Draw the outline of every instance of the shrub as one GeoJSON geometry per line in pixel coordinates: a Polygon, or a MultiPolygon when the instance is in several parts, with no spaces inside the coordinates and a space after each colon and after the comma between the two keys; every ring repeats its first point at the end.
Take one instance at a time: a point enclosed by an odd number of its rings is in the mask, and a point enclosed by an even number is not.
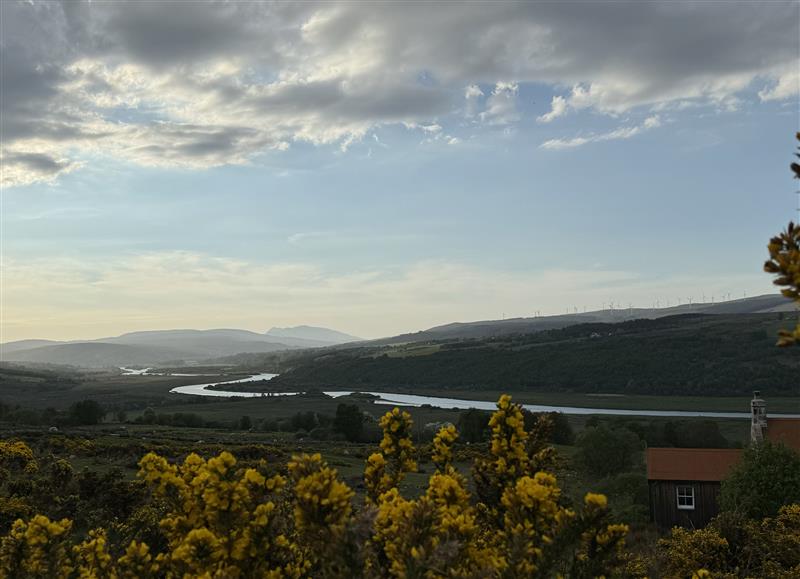
{"type": "Polygon", "coordinates": [[[69,418],[72,423],[78,425],[92,425],[99,424],[103,419],[106,413],[105,409],[96,401],[92,400],[85,400],[74,403],[69,410],[69,418]]]}
{"type": "Polygon", "coordinates": [[[742,577],[768,577],[778,579],[788,579],[800,576],[800,503],[781,507],[774,518],[750,519],[734,513],[724,513],[712,521],[708,527],[699,530],[673,529],[669,537],[659,541],[660,564],[664,571],[663,576],[668,579],[689,577],[702,568],[713,577],[735,578],[742,577]]]}
{"type": "Polygon", "coordinates": [[[344,435],[345,439],[352,442],[359,441],[363,430],[364,416],[357,405],[349,404],[338,404],[333,424],[334,430],[344,435]]]}
{"type": "Polygon", "coordinates": [[[434,439],[432,461],[437,468],[428,481],[427,489],[417,500],[404,498],[397,487],[406,474],[416,470],[418,453],[411,440],[412,417],[396,408],[380,419],[383,435],[378,451],[369,456],[365,472],[367,503],[358,507],[353,492],[318,454],[293,456],[284,474],[276,474],[264,460],[246,467],[227,451],[207,460],[191,453],[179,464],[151,452],[140,460],[139,476],[152,494],[154,508],[138,508],[130,519],[151,537],[149,544],[124,524],[114,531],[127,542],[114,542],[111,535],[98,527],[77,544],[70,542],[71,520],[56,522],[38,514],[28,521],[18,520],[0,543],[0,577],[269,577],[360,578],[407,577],[588,577],[623,573],[626,559],[623,549],[627,526],[610,523],[606,497],[589,492],[579,510],[568,508],[554,476],[542,469],[553,464],[553,452],[543,443],[552,424],[542,416],[529,433],[525,428],[521,408],[504,395],[489,423],[492,437],[488,453],[477,458],[474,468],[476,495],[470,493],[466,478],[452,467],[452,448],[458,434],[453,425],[442,428],[434,439]],[[154,516],[159,517],[158,532],[153,531],[154,516]]]}
{"type": "Polygon", "coordinates": [[[579,449],[576,456],[580,464],[591,474],[602,477],[631,470],[638,461],[637,453],[641,450],[641,443],[639,437],[627,428],[609,428],[604,425],[586,428],[578,438],[577,445],[579,449]]]}
{"type": "Polygon", "coordinates": [[[745,449],[741,460],[722,483],[720,502],[722,510],[735,511],[747,517],[758,519],[776,514],[781,506],[792,503],[800,503],[800,454],[781,444],[773,444],[767,440],[758,445],[745,449]]]}

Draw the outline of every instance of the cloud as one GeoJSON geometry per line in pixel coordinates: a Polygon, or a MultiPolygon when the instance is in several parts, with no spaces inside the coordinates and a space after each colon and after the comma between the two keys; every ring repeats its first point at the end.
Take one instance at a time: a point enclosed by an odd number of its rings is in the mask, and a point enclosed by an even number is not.
{"type": "Polygon", "coordinates": [[[458,138],[445,132],[440,124],[434,123],[427,125],[410,122],[403,123],[407,129],[421,131],[425,136],[424,143],[443,142],[449,145],[454,145],[458,144],[462,141],[458,138]]]}
{"type": "Polygon", "coordinates": [[[554,96],[552,99],[550,112],[549,112],[536,118],[538,122],[548,123],[564,115],[567,111],[567,102],[565,98],[560,96],[554,96]]]}
{"type": "Polygon", "coordinates": [[[301,244],[309,240],[317,240],[332,236],[333,234],[329,232],[313,231],[309,232],[300,232],[292,234],[287,237],[287,242],[293,245],[301,244]]]}
{"type": "Polygon", "coordinates": [[[484,97],[484,93],[479,86],[475,84],[472,84],[466,87],[464,96],[465,100],[465,115],[469,117],[474,117],[478,114],[481,101],[484,97]]]}
{"type": "Polygon", "coordinates": [[[540,148],[552,150],[560,150],[574,148],[590,143],[608,141],[629,139],[640,134],[645,131],[660,127],[662,123],[659,116],[654,115],[645,119],[641,124],[637,125],[621,127],[609,132],[569,138],[559,138],[546,141],[540,145],[540,148]]]}
{"type": "Polygon", "coordinates": [[[512,123],[519,120],[520,116],[517,106],[517,100],[519,91],[519,87],[517,83],[507,82],[498,82],[491,94],[486,101],[486,109],[478,115],[485,122],[495,125],[504,125],[512,123]]]}
{"type": "Polygon", "coordinates": [[[789,70],[785,73],[779,76],[772,86],[759,91],[758,95],[762,101],[766,101],[785,100],[800,97],[800,62],[794,70],[789,70]]]}
{"type": "Polygon", "coordinates": [[[53,182],[59,175],[71,172],[82,164],[64,159],[58,159],[44,153],[30,152],[26,153],[4,152],[0,155],[0,164],[2,168],[0,182],[5,185],[24,185],[38,181],[53,182]]]}
{"type": "Polygon", "coordinates": [[[484,96],[484,94],[480,87],[474,84],[468,86],[465,91],[465,98],[469,99],[474,98],[479,98],[484,96]]]}
{"type": "Polygon", "coordinates": [[[297,141],[345,148],[382,126],[395,123],[440,124],[448,132],[448,115],[464,113],[489,125],[510,126],[519,121],[518,91],[526,82],[571,89],[556,97],[538,121],[547,123],[571,110],[587,110],[619,116],[637,107],[667,108],[674,103],[711,103],[724,108],[736,107],[750,87],[761,88],[761,101],[796,99],[799,7],[796,2],[750,3],[473,3],[454,9],[453,4],[211,2],[192,5],[176,2],[2,2],[2,142],[5,186],[45,180],[104,155],[144,165],[199,167],[246,163],[266,152],[285,149],[297,141]],[[43,171],[43,165],[24,161],[40,154],[64,165],[65,170],[43,171]]]}

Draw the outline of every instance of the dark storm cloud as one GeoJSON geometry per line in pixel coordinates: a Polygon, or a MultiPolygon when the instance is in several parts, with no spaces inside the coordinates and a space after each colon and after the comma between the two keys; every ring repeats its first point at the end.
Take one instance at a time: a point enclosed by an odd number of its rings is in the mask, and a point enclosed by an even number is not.
{"type": "Polygon", "coordinates": [[[113,46],[125,57],[154,66],[184,65],[225,56],[241,56],[254,49],[263,57],[265,51],[274,54],[269,45],[272,39],[268,29],[270,23],[264,19],[265,13],[257,4],[240,2],[160,2],[141,2],[118,6],[112,6],[103,16],[107,18],[101,27],[95,25],[95,31],[109,46],[113,46]]]}
{"type": "Polygon", "coordinates": [[[27,153],[25,154],[11,154],[3,161],[23,165],[31,170],[41,174],[47,175],[57,173],[63,170],[69,164],[67,163],[58,161],[46,155],[42,154],[27,153]]]}
{"type": "Polygon", "coordinates": [[[364,82],[352,87],[339,79],[316,82],[281,85],[268,94],[250,99],[247,104],[267,113],[285,115],[303,115],[311,112],[329,116],[336,119],[354,121],[387,122],[433,116],[447,112],[451,99],[451,92],[439,89],[417,86],[364,82]]]}

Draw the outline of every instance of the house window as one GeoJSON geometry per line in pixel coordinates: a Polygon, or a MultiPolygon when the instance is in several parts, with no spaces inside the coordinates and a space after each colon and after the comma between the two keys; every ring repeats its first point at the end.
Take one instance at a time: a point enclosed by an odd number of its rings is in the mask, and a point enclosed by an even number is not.
{"type": "Polygon", "coordinates": [[[681,485],[677,487],[677,508],[681,510],[694,510],[695,508],[694,486],[685,486],[681,485]]]}

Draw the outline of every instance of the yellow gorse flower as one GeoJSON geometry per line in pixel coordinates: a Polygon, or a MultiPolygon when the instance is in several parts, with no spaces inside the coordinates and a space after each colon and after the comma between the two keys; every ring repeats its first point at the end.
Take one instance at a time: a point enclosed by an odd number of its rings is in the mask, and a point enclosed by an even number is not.
{"type": "MultiPolygon", "coordinates": [[[[18,520],[0,544],[0,579],[46,577],[100,579],[197,578],[244,579],[250,577],[336,579],[347,577],[377,578],[505,577],[606,576],[621,564],[620,550],[628,527],[609,523],[605,496],[587,493],[583,510],[577,513],[565,507],[554,475],[537,469],[542,463],[541,428],[527,434],[521,408],[504,395],[490,421],[492,436],[488,454],[476,461],[474,473],[478,496],[471,496],[466,478],[454,467],[452,448],[459,434],[451,424],[439,430],[433,441],[432,458],[436,467],[423,494],[412,501],[402,496],[398,486],[407,472],[416,470],[411,416],[395,408],[379,420],[384,431],[379,450],[367,458],[364,474],[367,504],[354,508],[354,493],[318,453],[293,456],[286,467],[287,476],[271,475],[262,461],[257,468],[242,468],[229,452],[207,459],[191,453],[179,464],[152,453],[141,458],[139,476],[166,511],[159,524],[167,544],[155,551],[141,540],[109,547],[109,536],[101,529],[92,530],[85,540],[70,548],[71,521],[56,522],[39,515],[26,522],[18,520]]],[[[21,446],[13,446],[8,455],[36,459],[21,446]]],[[[71,476],[65,468],[58,468],[56,479],[71,476]]]]}
{"type": "Polygon", "coordinates": [[[416,451],[411,438],[413,422],[408,412],[395,408],[380,419],[379,423],[384,432],[380,445],[380,453],[374,453],[368,458],[364,476],[367,493],[366,497],[369,502],[376,503],[381,495],[399,484],[404,478],[407,472],[414,472],[418,468],[414,456],[416,451]]]}
{"type": "Polygon", "coordinates": [[[454,425],[450,424],[440,429],[435,436],[433,440],[433,450],[431,458],[439,471],[444,473],[450,470],[453,457],[452,448],[458,437],[458,433],[454,425]]]}
{"type": "Polygon", "coordinates": [[[501,476],[517,477],[525,473],[529,458],[526,449],[527,440],[528,436],[524,428],[524,419],[521,407],[517,404],[512,403],[510,395],[503,395],[497,403],[498,411],[494,413],[489,423],[491,430],[491,452],[495,459],[494,465],[496,473],[501,476]]]}
{"type": "Polygon", "coordinates": [[[607,509],[607,498],[605,495],[593,493],[587,493],[584,499],[585,505],[590,508],[601,509],[607,509]]]}
{"type": "Polygon", "coordinates": [[[285,487],[286,480],[278,475],[267,478],[254,469],[236,469],[236,459],[228,451],[206,461],[191,453],[180,466],[170,464],[161,457],[148,453],[140,462],[140,475],[151,487],[156,495],[168,501],[173,510],[161,522],[161,528],[169,542],[171,552],[157,556],[156,563],[159,570],[192,575],[212,570],[227,577],[251,576],[257,574],[279,573],[288,577],[300,577],[304,565],[299,559],[299,549],[288,541],[274,515],[278,493],[285,487]]]}
{"type": "Polygon", "coordinates": [[[347,485],[338,480],[336,470],[328,467],[319,454],[305,455],[293,457],[288,467],[290,475],[294,481],[295,512],[295,527],[299,533],[319,533],[326,535],[341,532],[349,519],[352,509],[351,501],[354,493],[347,485]]]}
{"type": "Polygon", "coordinates": [[[53,521],[42,515],[37,515],[27,522],[16,520],[9,534],[5,536],[0,544],[0,578],[7,579],[42,577],[67,577],[73,572],[66,541],[73,524],[69,520],[53,521]]]}

